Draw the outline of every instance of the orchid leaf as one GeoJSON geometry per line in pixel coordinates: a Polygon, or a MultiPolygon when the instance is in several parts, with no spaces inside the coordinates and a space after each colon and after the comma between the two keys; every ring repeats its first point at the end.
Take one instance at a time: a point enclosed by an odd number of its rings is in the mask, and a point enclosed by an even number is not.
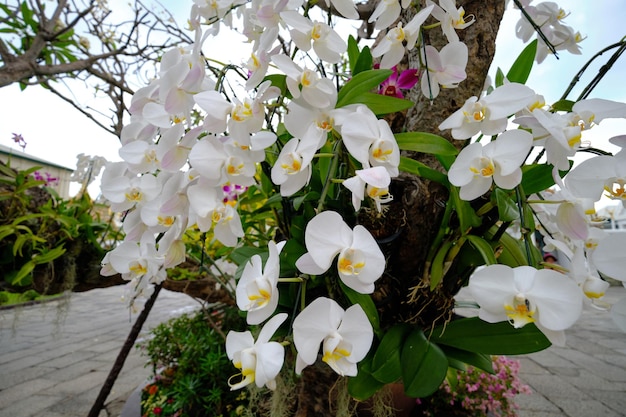
{"type": "Polygon", "coordinates": [[[497,206],[498,210],[499,219],[504,222],[510,222],[515,220],[519,218],[519,211],[517,205],[511,198],[508,193],[503,190],[499,188],[495,188],[494,192],[493,192],[491,197],[497,206]]]}
{"type": "Polygon", "coordinates": [[[348,381],[348,393],[354,398],[360,401],[367,400],[385,385],[384,383],[379,381],[372,376],[371,365],[372,359],[371,357],[367,357],[358,364],[358,373],[356,377],[351,377],[348,381]]]}
{"type": "Polygon", "coordinates": [[[392,383],[401,378],[402,372],[402,367],[400,359],[400,352],[405,339],[410,329],[408,326],[400,324],[392,327],[386,332],[374,355],[372,363],[372,375],[379,381],[385,383],[392,383]]]}
{"type": "Polygon", "coordinates": [[[402,348],[401,354],[402,378],[404,386],[405,394],[411,397],[418,398],[428,396],[437,390],[447,374],[448,362],[446,357],[442,350],[435,344],[429,341],[425,336],[422,330],[417,329],[410,332],[402,348]]]}
{"type": "Polygon", "coordinates": [[[544,334],[532,323],[518,329],[514,328],[511,324],[505,321],[496,323],[488,323],[476,317],[455,320],[435,329],[431,340],[439,344],[450,346],[472,352],[493,355],[515,355],[536,352],[548,348],[551,344],[544,334]]]}
{"type": "Polygon", "coordinates": [[[354,103],[358,103],[366,105],[375,115],[383,115],[397,112],[405,110],[415,105],[412,101],[370,92],[363,92],[353,97],[354,103]]]}
{"type": "Polygon", "coordinates": [[[506,76],[509,82],[515,82],[523,84],[527,81],[534,63],[538,41],[535,39],[525,47],[513,64],[506,76]]]}
{"type": "Polygon", "coordinates": [[[406,157],[401,157],[400,160],[399,170],[405,172],[413,174],[433,181],[438,182],[448,187],[449,183],[448,179],[446,175],[438,171],[433,169],[422,163],[406,157]]]}
{"type": "Polygon", "coordinates": [[[403,150],[418,152],[430,154],[453,156],[458,154],[458,150],[447,140],[441,136],[425,132],[408,132],[406,133],[399,133],[394,135],[400,149],[403,150]]]}
{"type": "Polygon", "coordinates": [[[337,103],[336,107],[339,108],[351,104],[360,103],[359,96],[376,88],[393,73],[391,70],[368,70],[357,74],[342,87],[338,94],[337,103]]]}
{"type": "Polygon", "coordinates": [[[497,263],[497,261],[493,249],[489,243],[482,238],[478,236],[469,234],[471,235],[466,235],[466,237],[469,242],[477,251],[481,255],[482,259],[486,265],[492,265],[497,263]]]}

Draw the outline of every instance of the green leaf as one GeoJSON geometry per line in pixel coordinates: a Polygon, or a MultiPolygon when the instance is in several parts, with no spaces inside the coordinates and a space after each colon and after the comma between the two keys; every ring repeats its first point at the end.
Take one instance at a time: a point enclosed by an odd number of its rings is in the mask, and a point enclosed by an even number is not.
{"type": "Polygon", "coordinates": [[[433,169],[422,163],[406,157],[401,157],[400,159],[399,170],[405,172],[409,173],[434,181],[439,182],[449,188],[449,183],[448,179],[446,175],[438,171],[433,169]]]}
{"type": "MultiPolygon", "coordinates": [[[[551,187],[555,184],[552,174],[553,165],[541,164],[531,164],[522,166],[522,171],[523,175],[521,185],[527,196],[547,189],[551,187]]],[[[568,171],[558,171],[562,178],[568,171]]],[[[574,163],[570,160],[570,167],[574,163]]]]}
{"type": "Polygon", "coordinates": [[[336,107],[339,108],[351,104],[359,103],[358,97],[363,93],[368,92],[376,88],[393,73],[391,70],[369,70],[358,73],[342,87],[338,94],[337,103],[336,107]]]}
{"type": "Polygon", "coordinates": [[[517,205],[511,198],[508,193],[503,190],[499,188],[495,188],[491,196],[492,199],[495,203],[498,209],[499,219],[504,222],[510,222],[515,220],[519,218],[519,211],[517,205]]]}
{"type": "Polygon", "coordinates": [[[533,66],[537,48],[537,39],[535,39],[525,47],[513,64],[506,77],[511,82],[515,82],[523,84],[527,81],[533,66]]]}
{"type": "Polygon", "coordinates": [[[244,264],[253,256],[257,254],[267,253],[267,250],[258,247],[250,246],[243,246],[235,249],[229,256],[230,258],[235,264],[240,265],[244,264]]]}
{"type": "Polygon", "coordinates": [[[362,72],[367,71],[372,69],[373,65],[373,58],[369,46],[365,46],[359,55],[355,65],[352,71],[353,76],[362,72]]]}
{"type": "Polygon", "coordinates": [[[374,303],[371,297],[367,294],[362,294],[348,287],[341,281],[339,281],[340,286],[342,290],[352,304],[358,304],[362,307],[372,326],[377,335],[380,331],[380,326],[378,312],[374,303]]]}
{"type": "MultiPolygon", "coordinates": [[[[522,242],[512,237],[512,236],[505,232],[502,235],[496,245],[499,246],[498,251],[499,252],[498,259],[498,263],[514,267],[526,265],[529,265],[522,242]]],[[[485,235],[489,240],[494,236],[498,229],[498,226],[492,226],[485,235]]]]}
{"type": "Polygon", "coordinates": [[[394,135],[400,149],[403,150],[412,151],[430,154],[453,156],[458,154],[458,150],[447,140],[439,135],[423,132],[408,132],[406,133],[399,133],[394,135]]]}
{"type": "Polygon", "coordinates": [[[468,201],[462,200],[459,195],[459,191],[457,187],[450,187],[450,200],[447,204],[453,203],[460,222],[461,232],[465,234],[471,229],[480,225],[482,222],[481,218],[477,216],[475,212],[468,201]]]}
{"type": "Polygon", "coordinates": [[[29,278],[35,266],[34,262],[30,261],[23,265],[15,276],[11,280],[9,284],[19,286],[28,285],[30,282],[29,278]]]}
{"type": "Polygon", "coordinates": [[[44,253],[35,256],[31,259],[36,264],[45,264],[50,262],[58,258],[63,255],[67,250],[61,245],[44,253]]]}
{"type": "Polygon", "coordinates": [[[495,86],[498,87],[503,85],[504,83],[504,74],[501,68],[499,67],[498,67],[496,72],[495,81],[495,86]]]}
{"type": "Polygon", "coordinates": [[[406,395],[410,397],[419,398],[428,396],[438,389],[445,377],[448,367],[448,362],[446,357],[442,350],[435,344],[427,340],[422,330],[417,329],[410,332],[402,348],[401,354],[402,378],[406,395]]]}
{"type": "Polygon", "coordinates": [[[447,357],[450,365],[460,370],[467,371],[467,364],[492,374],[494,374],[493,363],[490,355],[472,352],[444,345],[439,346],[447,357]]]}
{"type": "Polygon", "coordinates": [[[493,355],[515,355],[536,352],[548,348],[551,344],[547,338],[532,323],[516,330],[511,324],[505,321],[496,323],[488,323],[476,317],[453,320],[445,326],[440,326],[433,331],[432,340],[439,344],[450,346],[472,352],[493,355]]]}
{"type": "Polygon", "coordinates": [[[372,375],[379,381],[385,383],[393,383],[402,377],[402,368],[400,358],[400,352],[407,334],[410,330],[409,326],[402,324],[397,324],[392,327],[386,332],[377,349],[374,355],[372,363],[372,375]]]}
{"type": "Polygon", "coordinates": [[[552,110],[557,111],[559,111],[572,112],[573,106],[575,103],[574,101],[563,99],[565,100],[560,100],[551,105],[552,110]]]}
{"type": "Polygon", "coordinates": [[[368,399],[384,386],[385,384],[373,377],[371,371],[371,364],[372,358],[368,356],[358,364],[358,373],[356,377],[349,378],[348,383],[348,391],[351,396],[359,401],[363,401],[368,399]]]}
{"type": "Polygon", "coordinates": [[[430,277],[430,289],[434,290],[441,281],[442,280],[446,270],[445,260],[448,253],[453,244],[451,241],[445,241],[441,246],[433,259],[431,264],[430,277]]]}
{"type": "Polygon", "coordinates": [[[405,110],[413,106],[414,103],[411,101],[370,92],[363,92],[353,97],[353,102],[366,105],[375,115],[383,115],[397,112],[405,110]]]}
{"type": "Polygon", "coordinates": [[[474,235],[469,234],[465,236],[469,242],[480,254],[486,265],[492,265],[497,263],[497,261],[493,249],[489,243],[481,237],[474,235]]]}
{"type": "Polygon", "coordinates": [[[353,75],[355,68],[360,53],[356,39],[351,35],[348,37],[347,47],[348,60],[350,71],[353,75]]]}

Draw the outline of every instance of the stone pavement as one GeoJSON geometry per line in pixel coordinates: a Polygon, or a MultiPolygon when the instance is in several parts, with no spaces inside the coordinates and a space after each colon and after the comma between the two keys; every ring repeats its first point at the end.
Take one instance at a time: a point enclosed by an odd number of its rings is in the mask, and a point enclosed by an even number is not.
{"type": "MultiPolygon", "coordinates": [[[[123,290],[120,286],[75,294],[68,299],[0,311],[0,417],[86,417],[136,317],[131,317],[120,300],[123,290]]],[[[607,313],[587,309],[579,322],[567,332],[567,348],[552,347],[544,351],[522,357],[521,377],[534,391],[533,395],[517,397],[520,408],[519,417],[602,417],[626,416],[626,335],[615,326],[607,313]]],[[[117,417],[126,399],[150,375],[150,369],[144,367],[146,359],[133,349],[107,401],[107,408],[99,415],[117,417]]],[[[145,336],[150,328],[171,317],[196,307],[195,302],[187,296],[162,290],[141,334],[145,336]]],[[[622,287],[611,287],[607,296],[609,302],[626,297],[626,290],[622,287]]]]}
{"type": "MultiPolygon", "coordinates": [[[[130,314],[121,299],[125,291],[121,286],[73,294],[65,299],[0,311],[0,417],[85,417],[91,408],[138,314],[130,314]]],[[[151,370],[144,367],[146,360],[137,349],[133,348],[106,402],[109,412],[101,411],[100,416],[117,416],[128,395],[149,377],[151,370]]],[[[198,305],[191,297],[162,289],[139,337],[146,336],[150,328],[198,305]]]]}
{"type": "MultiPolygon", "coordinates": [[[[617,327],[607,312],[586,308],[581,319],[571,328],[566,331],[567,338],[565,347],[552,346],[546,350],[522,357],[520,373],[522,380],[532,388],[533,394],[529,396],[518,396],[517,403],[521,406],[520,417],[594,417],[598,416],[607,417],[626,416],[626,334],[617,327]]],[[[626,297],[626,289],[621,286],[611,286],[604,299],[611,304],[626,297]]]]}

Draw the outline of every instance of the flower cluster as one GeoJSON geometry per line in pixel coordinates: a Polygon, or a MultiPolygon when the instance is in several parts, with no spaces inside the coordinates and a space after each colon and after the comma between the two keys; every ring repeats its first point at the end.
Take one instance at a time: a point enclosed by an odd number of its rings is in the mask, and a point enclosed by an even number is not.
{"type": "Polygon", "coordinates": [[[440,389],[432,397],[416,400],[424,409],[423,416],[445,415],[445,410],[452,408],[461,408],[477,417],[485,417],[489,416],[500,417],[504,416],[513,417],[517,415],[515,411],[518,407],[514,400],[517,395],[531,393],[530,388],[521,382],[518,376],[520,362],[503,356],[494,356],[493,363],[494,373],[488,373],[471,366],[464,371],[456,371],[456,379],[445,380],[440,389]]]}
{"type": "MultiPolygon", "coordinates": [[[[341,376],[356,376],[376,337],[383,338],[371,297],[388,264],[374,234],[357,220],[364,207],[383,219],[386,205],[393,200],[390,186],[403,168],[414,174],[426,172],[451,190],[450,204],[463,223],[454,233],[444,224],[428,264],[440,259],[439,275],[448,270],[465,242],[473,242],[486,266],[469,279],[469,289],[480,306],[480,317],[487,321],[509,321],[516,329],[532,322],[555,339],[580,316],[584,295],[603,288],[576,277],[534,268],[539,264],[522,254],[515,266],[496,265],[496,246],[505,230],[486,236],[470,235],[475,224],[466,224],[462,214],[496,211],[504,225],[516,219],[506,207],[529,211],[528,202],[522,202],[523,165],[532,150],[542,148],[554,169],[554,181],[563,184],[557,170],[569,168],[569,158],[580,148],[582,132],[605,118],[626,117],[626,104],[597,99],[579,100],[564,115],[543,104],[543,98],[518,80],[505,80],[485,97],[472,97],[438,126],[456,139],[490,136],[491,140],[474,141],[459,151],[441,136],[395,135],[383,114],[408,108],[395,94],[373,94],[384,80],[401,88],[408,81],[392,69],[408,51],[420,45],[421,65],[408,74],[418,76],[422,94],[433,101],[444,88],[456,88],[465,80],[468,50],[455,31],[467,28],[476,20],[452,0],[429,2],[409,22],[390,27],[409,2],[381,1],[370,19],[384,35],[374,48],[360,50],[352,36],[347,43],[336,31],[335,22],[359,18],[354,1],[327,0],[326,5],[344,17],[317,16],[300,0],[217,1],[205,7],[194,1],[189,21],[196,42],[164,52],[157,78],[134,94],[130,107],[131,119],[121,132],[121,162],[108,163],[102,178],[102,192],[113,210],[124,213],[125,240],[103,258],[103,275],[119,274],[130,283],[131,301],[166,280],[167,270],[184,262],[186,255],[185,233],[197,230],[222,248],[221,253],[239,259],[233,298],[250,326],[262,326],[255,337],[251,330],[228,332],[225,351],[239,372],[228,380],[232,390],[254,384],[272,389],[284,364],[284,346],[293,342],[296,354],[295,373],[321,360],[341,376]],[[202,51],[221,29],[239,26],[252,49],[236,83],[226,77],[229,68],[209,68],[202,51]],[[401,145],[407,150],[421,150],[441,156],[448,176],[402,164],[401,145]],[[437,21],[428,28],[440,28],[449,42],[439,50],[423,43],[421,33],[428,18],[437,21]],[[486,195],[498,200],[475,212],[468,202],[486,195]],[[339,63],[347,52],[352,72],[339,73],[339,63]],[[287,53],[282,39],[292,39],[295,52],[287,53]],[[508,117],[515,115],[513,122],[524,129],[510,129],[508,117]],[[372,58],[380,58],[380,69],[372,69],[372,58]]],[[[554,217],[565,237],[556,244],[584,247],[589,260],[592,234],[575,189],[565,196],[554,217]]],[[[611,271],[624,263],[605,245],[606,239],[596,243],[593,268],[611,271]]],[[[611,192],[621,197],[624,183],[616,161],[611,172],[611,192]]],[[[437,286],[435,266],[426,272],[431,286],[437,286]]]]}
{"type": "Polygon", "coordinates": [[[57,177],[52,176],[49,172],[44,172],[43,175],[40,171],[36,171],[32,174],[33,178],[37,181],[42,181],[44,186],[53,186],[58,185],[59,181],[59,178],[57,177]]]}

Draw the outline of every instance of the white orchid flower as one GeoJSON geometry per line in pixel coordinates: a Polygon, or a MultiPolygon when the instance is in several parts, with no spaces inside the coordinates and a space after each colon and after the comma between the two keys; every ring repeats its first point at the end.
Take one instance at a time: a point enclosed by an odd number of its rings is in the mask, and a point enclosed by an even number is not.
{"type": "Polygon", "coordinates": [[[466,28],[475,22],[475,15],[469,15],[467,22],[465,19],[465,12],[463,7],[456,8],[456,0],[439,0],[439,6],[436,5],[432,1],[428,0],[425,4],[430,5],[435,5],[434,9],[432,10],[432,14],[441,24],[441,28],[449,43],[460,41],[455,29],[464,29],[466,28]]]}
{"type": "Polygon", "coordinates": [[[269,251],[269,256],[263,269],[261,257],[258,255],[254,255],[245,266],[236,288],[236,301],[240,310],[247,312],[247,320],[248,324],[253,325],[259,324],[265,320],[273,314],[278,304],[278,290],[277,286],[280,273],[280,262],[279,255],[286,241],[277,243],[270,241],[268,245],[269,251]]]}
{"type": "Polygon", "coordinates": [[[294,344],[298,352],[296,364],[296,373],[300,374],[303,368],[314,363],[317,359],[319,350],[322,344],[322,360],[326,363],[338,374],[344,376],[357,376],[357,363],[366,356],[371,346],[373,338],[373,329],[365,313],[359,304],[355,304],[344,311],[335,300],[323,297],[315,300],[302,311],[295,319],[293,325],[294,344]]]}
{"type": "Polygon", "coordinates": [[[456,88],[460,82],[466,79],[466,74],[465,70],[468,59],[468,50],[466,45],[462,42],[452,42],[445,45],[439,52],[432,45],[426,45],[423,59],[427,66],[421,76],[421,89],[424,96],[430,99],[436,98],[440,91],[440,86],[443,88],[456,88]]]}
{"type": "Polygon", "coordinates": [[[359,14],[357,10],[355,2],[352,0],[324,0],[327,7],[333,6],[342,16],[348,19],[352,19],[354,20],[359,19],[359,14]]]}
{"type": "Polygon", "coordinates": [[[460,194],[461,199],[470,201],[486,193],[490,188],[493,182],[498,186],[505,189],[513,189],[521,182],[522,173],[520,168],[532,146],[532,137],[529,133],[522,130],[513,130],[502,133],[497,140],[491,142],[484,146],[479,142],[472,143],[461,151],[452,165],[448,173],[448,178],[453,185],[461,187],[460,194]]]}
{"type": "Polygon", "coordinates": [[[397,20],[402,10],[406,8],[410,4],[410,0],[388,0],[381,0],[368,20],[368,23],[375,23],[375,29],[379,30],[383,30],[387,28],[397,20]]]}
{"type": "Polygon", "coordinates": [[[166,274],[163,268],[164,257],[160,255],[157,251],[155,243],[145,240],[141,242],[124,241],[107,254],[107,259],[111,266],[116,272],[121,274],[122,278],[126,280],[141,279],[155,283],[161,283],[165,278],[166,274]]]}
{"type": "Polygon", "coordinates": [[[529,266],[522,266],[514,268],[503,265],[490,265],[474,272],[470,278],[468,288],[472,296],[480,306],[479,315],[481,319],[491,323],[508,320],[515,328],[520,328],[529,323],[535,323],[541,330],[545,329],[557,332],[566,329],[575,323],[582,313],[583,299],[582,291],[574,281],[561,273],[548,269],[538,270],[529,266]]]}
{"type": "Polygon", "coordinates": [[[485,135],[496,135],[506,130],[509,116],[525,108],[535,97],[535,92],[527,86],[517,83],[509,83],[496,88],[492,93],[480,99],[474,96],[466,100],[462,108],[456,111],[439,125],[440,130],[451,129],[452,138],[459,139],[468,139],[480,132],[485,135]]]}
{"type": "Polygon", "coordinates": [[[291,10],[281,13],[281,17],[285,23],[291,27],[290,33],[293,41],[303,51],[308,52],[312,46],[315,53],[321,60],[330,63],[338,63],[341,59],[341,55],[347,50],[347,45],[337,32],[328,25],[321,22],[314,22],[300,14],[299,12],[291,10]]]}
{"type": "Polygon", "coordinates": [[[161,184],[155,175],[146,175],[138,176],[128,170],[128,164],[125,162],[108,162],[103,173],[101,181],[101,190],[104,197],[110,202],[111,208],[114,212],[121,212],[137,206],[140,206],[157,197],[161,191],[161,184]]]}
{"type": "Polygon", "coordinates": [[[237,184],[243,186],[249,186],[255,183],[256,165],[249,152],[243,152],[239,149],[233,146],[229,146],[224,143],[230,139],[226,137],[220,138],[209,136],[199,141],[194,145],[189,154],[189,163],[196,169],[198,173],[213,185],[218,186],[227,183],[237,184]]]}
{"type": "Polygon", "coordinates": [[[283,148],[271,171],[271,178],[273,183],[280,186],[280,191],[282,196],[291,196],[307,184],[311,175],[311,168],[310,164],[317,149],[317,143],[314,141],[306,141],[296,138],[292,138],[283,148]]]}
{"type": "Polygon", "coordinates": [[[231,377],[228,382],[232,391],[254,383],[260,388],[265,386],[273,390],[277,387],[275,379],[283,365],[284,359],[284,347],[279,343],[270,341],[274,333],[287,318],[287,313],[280,313],[269,320],[261,330],[255,343],[252,334],[248,331],[242,332],[230,331],[226,338],[226,352],[228,357],[241,372],[231,377]],[[241,376],[241,382],[231,383],[232,379],[241,376]]]}
{"type": "Polygon", "coordinates": [[[626,248],[626,233],[611,233],[606,238],[601,240],[591,255],[591,260],[594,266],[603,274],[609,277],[626,283],[626,256],[624,256],[624,248],[626,248]]]}
{"type": "Polygon", "coordinates": [[[355,176],[345,180],[342,184],[352,192],[352,203],[356,212],[360,209],[362,201],[364,200],[366,191],[368,197],[372,198],[375,202],[377,209],[380,213],[382,209],[381,205],[392,200],[392,196],[389,193],[389,188],[391,178],[387,170],[381,166],[355,171],[355,176]]]}
{"type": "Polygon", "coordinates": [[[314,107],[326,108],[332,103],[336,102],[337,92],[335,87],[330,79],[326,78],[321,78],[317,72],[309,69],[302,69],[291,60],[288,56],[281,54],[277,54],[272,57],[273,62],[287,77],[286,82],[288,88],[294,99],[301,97],[310,105],[314,107]]]}
{"type": "Polygon", "coordinates": [[[349,153],[366,168],[373,166],[382,166],[387,169],[391,177],[396,177],[399,173],[400,152],[395,138],[386,120],[377,119],[373,112],[364,106],[359,106],[344,122],[341,129],[344,143],[349,153]]]}
{"type": "Polygon", "coordinates": [[[367,294],[372,293],[375,288],[374,282],[381,277],[385,267],[385,259],[383,254],[375,240],[367,229],[360,225],[355,226],[353,230],[344,222],[340,214],[333,211],[323,211],[310,220],[306,227],[305,234],[305,243],[308,251],[296,261],[296,265],[300,271],[309,274],[318,275],[328,271],[334,259],[338,255],[337,267],[340,278],[345,285],[360,293],[367,294]]]}
{"type": "Polygon", "coordinates": [[[388,69],[399,63],[402,59],[406,51],[413,49],[419,36],[421,26],[429,16],[434,6],[432,5],[421,9],[403,28],[402,21],[394,28],[389,30],[385,36],[376,47],[372,48],[372,56],[376,58],[382,56],[380,64],[380,68],[388,69]]]}

